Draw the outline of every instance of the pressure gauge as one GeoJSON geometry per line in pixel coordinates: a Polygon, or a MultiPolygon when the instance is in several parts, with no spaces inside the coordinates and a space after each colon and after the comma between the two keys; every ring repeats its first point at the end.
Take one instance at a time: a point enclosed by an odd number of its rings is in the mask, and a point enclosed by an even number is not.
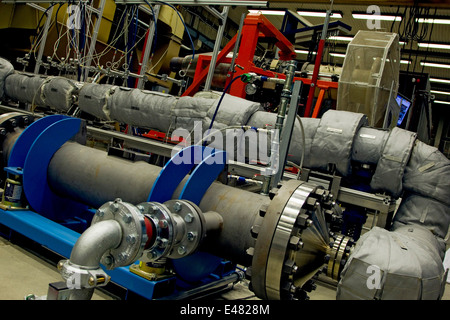
{"type": "Polygon", "coordinates": [[[252,95],[256,93],[257,89],[257,86],[255,84],[251,83],[250,83],[245,86],[245,91],[248,95],[252,95]]]}

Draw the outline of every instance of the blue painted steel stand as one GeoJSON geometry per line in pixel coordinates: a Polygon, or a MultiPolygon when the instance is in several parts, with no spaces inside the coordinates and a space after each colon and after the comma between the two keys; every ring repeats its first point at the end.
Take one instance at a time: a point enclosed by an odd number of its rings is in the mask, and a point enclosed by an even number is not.
{"type": "MultiPolygon", "coordinates": [[[[183,149],[172,158],[169,161],[161,171],[151,190],[148,201],[156,201],[162,203],[171,199],[174,192],[178,186],[189,172],[194,169],[185,183],[179,198],[181,200],[189,200],[198,206],[206,191],[217,177],[224,170],[226,163],[226,152],[198,145],[193,145],[183,149]]],[[[172,263],[177,274],[183,279],[189,282],[197,282],[208,277],[224,263],[221,258],[208,253],[199,251],[184,258],[172,260],[172,263]]]]}
{"type": "MultiPolygon", "coordinates": [[[[52,192],[47,182],[47,168],[53,154],[66,142],[78,133],[82,120],[60,115],[55,115],[42,118],[28,126],[18,138],[11,152],[6,171],[22,174],[25,194],[30,205],[34,211],[22,210],[0,210],[0,223],[66,258],[70,258],[71,250],[81,234],[63,225],[65,219],[75,217],[89,211],[86,206],[65,198],[60,197],[52,192]]],[[[161,284],[147,280],[130,272],[129,268],[124,267],[106,271],[111,277],[113,282],[148,299],[152,299],[155,287],[161,284]]]]}
{"type": "MultiPolygon", "coordinates": [[[[22,211],[16,210],[12,211],[0,209],[0,223],[17,232],[24,235],[32,240],[57,253],[68,259],[70,256],[72,249],[80,235],[80,234],[42,216],[32,211],[22,211]]],[[[128,267],[122,267],[112,270],[103,269],[110,275],[113,282],[123,287],[148,299],[152,299],[156,286],[161,285],[160,283],[149,281],[129,271],[128,267]]]]}
{"type": "Polygon", "coordinates": [[[50,189],[47,178],[47,168],[52,157],[57,150],[79,132],[81,124],[81,119],[58,115],[43,117],[26,128],[18,138],[12,149],[8,162],[8,167],[13,168],[22,168],[23,176],[23,185],[24,193],[29,204],[32,209],[40,214],[53,220],[62,220],[72,217],[78,213],[86,210],[87,206],[79,203],[67,198],[63,198],[57,195],[50,189]]]}
{"type": "MultiPolygon", "coordinates": [[[[60,197],[49,188],[47,177],[47,169],[50,161],[55,152],[65,143],[78,133],[82,120],[60,115],[55,115],[42,118],[27,127],[19,137],[12,149],[6,171],[22,173],[24,192],[31,207],[36,212],[25,210],[0,210],[0,223],[63,256],[69,259],[72,249],[81,234],[61,224],[65,219],[75,217],[83,212],[90,212],[88,207],[72,200],[60,197]]],[[[180,199],[188,200],[198,205],[204,194],[220,172],[224,169],[226,162],[226,152],[200,146],[192,146],[182,150],[168,162],[161,172],[150,193],[147,201],[156,201],[161,203],[170,200],[176,188],[189,172],[194,169],[187,180],[181,193],[180,199]],[[204,153],[209,155],[203,159],[204,153]]],[[[222,259],[204,252],[200,252],[182,259],[174,260],[175,269],[182,275],[186,281],[198,281],[208,277],[215,269],[224,269],[222,259]]],[[[133,273],[126,266],[112,270],[105,271],[111,276],[113,282],[148,299],[152,299],[158,286],[163,285],[165,281],[150,281],[133,273]]]]}

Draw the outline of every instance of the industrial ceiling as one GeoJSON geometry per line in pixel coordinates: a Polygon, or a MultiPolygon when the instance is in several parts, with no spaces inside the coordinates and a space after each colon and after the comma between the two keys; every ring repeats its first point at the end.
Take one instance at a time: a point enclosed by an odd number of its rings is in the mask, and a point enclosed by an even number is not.
{"type": "MultiPolygon", "coordinates": [[[[351,27],[351,31],[346,36],[352,37],[360,30],[373,30],[399,33],[401,42],[401,55],[402,59],[401,70],[412,72],[430,74],[432,92],[438,100],[450,101],[450,83],[445,83],[445,80],[450,80],[450,24],[430,23],[414,23],[418,17],[425,16],[431,18],[450,19],[450,1],[444,0],[435,0],[421,1],[413,0],[385,1],[363,0],[359,1],[337,0],[332,3],[326,0],[304,1],[276,1],[269,1],[269,8],[264,8],[272,10],[313,11],[325,12],[330,9],[334,12],[341,13],[342,19],[331,18],[330,22],[338,20],[351,27]],[[351,13],[371,13],[369,6],[377,5],[381,14],[402,16],[401,21],[380,21],[379,25],[375,26],[380,29],[374,29],[374,24],[367,20],[355,19],[351,13]],[[441,48],[435,48],[419,46],[419,43],[429,43],[445,45],[441,48]],[[441,64],[444,66],[423,66],[423,62],[441,64]],[[448,92],[449,94],[437,93],[437,91],[448,92]]],[[[327,55],[330,51],[336,53],[345,54],[349,41],[334,41],[332,50],[328,50],[327,55]]],[[[283,15],[265,15],[277,28],[282,28],[283,15]]],[[[341,65],[345,57],[333,55],[331,60],[325,54],[323,61],[341,65]]],[[[324,17],[309,17],[304,18],[313,25],[321,25],[326,21],[324,17]]],[[[303,50],[309,49],[297,44],[296,49],[303,50]]],[[[299,54],[297,58],[302,59],[304,54],[299,54]]]]}

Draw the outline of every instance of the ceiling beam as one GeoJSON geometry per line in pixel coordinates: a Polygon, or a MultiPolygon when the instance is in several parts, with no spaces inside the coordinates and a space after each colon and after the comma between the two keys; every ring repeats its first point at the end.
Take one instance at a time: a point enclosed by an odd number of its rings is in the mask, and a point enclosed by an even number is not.
{"type": "MultiPolygon", "coordinates": [[[[349,5],[362,5],[360,6],[368,5],[391,6],[396,6],[411,7],[415,5],[416,1],[414,0],[334,0],[333,4],[336,5],[342,4],[349,5]]],[[[450,2],[446,0],[418,0],[417,5],[421,7],[425,7],[450,8],[450,2]]],[[[269,8],[271,3],[278,3],[276,4],[284,3],[289,4],[302,3],[315,4],[313,3],[322,4],[331,4],[331,0],[269,0],[269,8]]]]}

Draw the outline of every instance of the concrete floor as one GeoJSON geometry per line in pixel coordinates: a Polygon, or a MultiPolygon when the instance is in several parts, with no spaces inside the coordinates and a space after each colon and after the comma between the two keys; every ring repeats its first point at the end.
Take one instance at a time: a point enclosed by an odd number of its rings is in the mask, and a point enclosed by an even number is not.
{"type": "MultiPolygon", "coordinates": [[[[56,264],[48,259],[40,257],[31,251],[11,242],[0,236],[0,300],[24,300],[27,295],[32,294],[38,297],[46,295],[49,283],[62,281],[62,279],[58,271],[55,266],[56,264]]],[[[247,280],[234,285],[234,289],[218,295],[215,299],[222,300],[258,300],[249,289],[247,280]]],[[[309,294],[310,300],[335,300],[336,289],[331,285],[321,281],[317,281],[317,289],[309,294]]],[[[92,300],[113,300],[116,298],[96,289],[92,300]]],[[[450,300],[450,284],[447,283],[443,300],[450,300]]]]}

